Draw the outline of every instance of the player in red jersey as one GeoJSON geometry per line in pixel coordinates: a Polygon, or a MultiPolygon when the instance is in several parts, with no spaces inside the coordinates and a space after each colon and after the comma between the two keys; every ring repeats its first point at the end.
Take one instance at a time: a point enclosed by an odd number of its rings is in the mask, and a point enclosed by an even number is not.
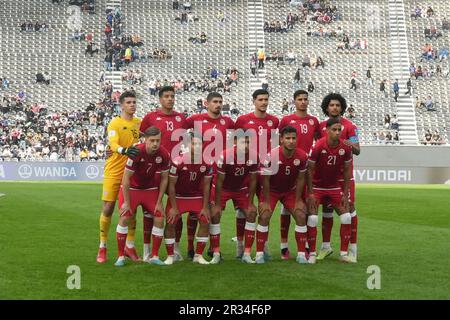
{"type": "Polygon", "coordinates": [[[116,234],[118,245],[118,258],[115,264],[117,266],[123,266],[125,262],[124,252],[128,230],[128,224],[131,218],[136,214],[136,210],[139,205],[142,207],[144,212],[152,213],[154,217],[154,222],[152,230],[152,236],[153,240],[152,253],[144,256],[144,261],[148,262],[152,264],[163,265],[164,263],[159,259],[158,254],[163,236],[164,227],[162,199],[168,184],[168,173],[170,165],[170,157],[168,151],[161,147],[160,148],[161,132],[157,127],[153,126],[144,131],[145,142],[136,146],[140,151],[139,155],[133,159],[128,158],[125,169],[119,194],[119,202],[120,216],[116,234]],[[160,174],[161,178],[155,179],[155,174],[160,174]]]}
{"type": "Polygon", "coordinates": [[[284,206],[293,216],[296,222],[295,234],[298,250],[296,261],[301,264],[308,263],[306,256],[307,228],[306,225],[306,209],[304,195],[305,178],[308,156],[303,150],[296,148],[297,143],[296,139],[297,131],[293,126],[285,126],[280,133],[280,146],[272,149],[267,159],[262,161],[263,191],[260,197],[258,224],[256,233],[257,245],[257,250],[255,262],[259,264],[265,263],[264,252],[264,246],[268,236],[268,227],[270,218],[279,200],[284,206]]]}
{"type": "MultiPolygon", "coordinates": [[[[147,113],[143,119],[140,126],[140,132],[144,133],[146,129],[152,126],[155,126],[159,128],[161,132],[161,144],[169,153],[173,159],[180,154],[180,147],[177,147],[178,141],[171,141],[176,135],[172,135],[175,131],[184,127],[185,121],[185,115],[174,110],[175,98],[175,91],[173,87],[169,86],[164,86],[159,91],[159,100],[161,107],[155,111],[147,113]]],[[[150,234],[153,224],[153,217],[148,212],[144,212],[144,256],[149,253],[150,243],[150,234]]],[[[183,259],[179,249],[179,242],[181,237],[183,225],[182,219],[178,220],[176,235],[176,240],[174,250],[175,254],[174,256],[176,261],[181,261],[183,259]]]]}
{"type": "MultiPolygon", "coordinates": [[[[339,118],[330,118],[327,122],[326,126],[327,136],[319,140],[314,147],[310,157],[308,170],[312,178],[312,182],[309,186],[310,210],[312,214],[316,215],[318,205],[322,205],[330,203],[339,215],[341,223],[340,235],[341,239],[340,256],[340,261],[354,263],[356,262],[355,257],[348,254],[348,250],[351,234],[351,216],[349,212],[349,193],[350,179],[352,167],[352,148],[348,145],[340,137],[342,126],[339,118]],[[339,180],[343,174],[344,180],[343,189],[339,180]]],[[[311,257],[315,252],[315,238],[310,249],[311,257]]]]}
{"type": "MultiPolygon", "coordinates": [[[[223,150],[226,149],[227,141],[227,129],[234,129],[234,123],[232,119],[226,116],[222,116],[221,113],[223,103],[223,99],[222,95],[216,92],[210,92],[207,97],[207,113],[195,114],[186,119],[185,129],[191,129],[195,132],[202,135],[203,139],[203,154],[217,162],[223,150]]],[[[193,240],[197,226],[197,220],[195,219],[195,215],[189,215],[188,224],[188,255],[191,259],[194,254],[193,240]]],[[[211,257],[214,254],[209,249],[208,253],[211,257]]]]}
{"type": "Polygon", "coordinates": [[[210,187],[212,176],[212,161],[205,161],[202,157],[202,138],[193,132],[189,146],[189,151],[181,155],[174,160],[169,174],[169,183],[168,188],[169,200],[166,207],[166,215],[165,240],[168,256],[164,264],[174,264],[174,258],[175,226],[183,213],[187,212],[191,212],[196,215],[200,225],[197,235],[197,245],[193,261],[194,263],[209,264],[203,257],[203,252],[208,240],[210,215],[209,203],[210,193],[210,187]]]}
{"type": "MultiPolygon", "coordinates": [[[[279,130],[289,125],[297,129],[297,147],[304,151],[309,155],[314,142],[320,135],[319,122],[317,118],[308,114],[308,92],[304,90],[297,90],[294,94],[294,101],[296,109],[295,113],[283,117],[279,126],[279,130]]],[[[280,227],[281,241],[280,246],[282,259],[286,260],[290,258],[288,246],[288,238],[290,223],[290,213],[282,207],[280,214],[280,227]]],[[[311,215],[307,217],[308,238],[313,235],[311,234],[317,231],[317,216],[311,215]]]]}
{"type": "MultiPolygon", "coordinates": [[[[258,89],[252,93],[254,112],[239,116],[236,121],[235,128],[238,129],[242,129],[249,133],[253,133],[252,137],[256,138],[257,144],[251,146],[252,149],[257,151],[259,159],[266,156],[275,145],[271,145],[271,140],[273,131],[278,129],[279,122],[278,118],[268,113],[267,112],[269,101],[269,91],[262,89],[258,89]]],[[[241,259],[244,249],[244,244],[243,242],[245,230],[246,218],[245,213],[239,209],[236,212],[236,224],[237,246],[237,257],[241,259]]],[[[260,191],[261,181],[258,182],[257,189],[257,195],[260,191]]],[[[265,248],[266,256],[269,256],[267,243],[265,248]]],[[[275,143],[278,145],[278,139],[275,143]]]]}
{"type": "MultiPolygon", "coordinates": [[[[347,104],[345,99],[341,94],[332,93],[323,98],[321,107],[324,114],[331,118],[335,118],[339,120],[342,126],[341,139],[343,139],[345,144],[351,147],[354,155],[360,155],[360,147],[357,128],[353,123],[341,116],[346,112],[347,104]]],[[[322,228],[322,234],[323,240],[321,249],[317,259],[321,260],[333,253],[330,243],[333,223],[333,211],[332,207],[328,205],[323,205],[322,228]]],[[[358,219],[355,207],[355,183],[353,173],[353,162],[352,164],[350,182],[350,194],[349,196],[352,231],[349,254],[353,256],[356,260],[357,254],[357,233],[358,219]]],[[[322,136],[326,135],[326,121],[320,123],[322,136]]],[[[341,173],[339,180],[342,186],[343,183],[343,173],[341,173]]]]}
{"type": "Polygon", "coordinates": [[[253,203],[256,190],[258,170],[258,161],[256,152],[251,153],[249,147],[250,139],[243,131],[239,130],[236,134],[236,145],[230,149],[224,150],[217,165],[217,174],[213,183],[211,194],[212,205],[210,230],[211,246],[214,252],[211,264],[219,263],[221,259],[220,254],[220,220],[222,212],[225,209],[227,200],[232,200],[235,208],[243,211],[246,217],[245,232],[245,247],[246,253],[242,256],[242,261],[248,263],[254,263],[250,256],[250,253],[255,236],[255,226],[257,210],[253,203]]]}

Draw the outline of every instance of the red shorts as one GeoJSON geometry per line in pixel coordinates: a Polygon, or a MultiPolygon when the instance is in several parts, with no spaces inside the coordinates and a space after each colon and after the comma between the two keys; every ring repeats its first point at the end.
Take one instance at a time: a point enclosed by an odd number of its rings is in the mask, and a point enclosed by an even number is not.
{"type": "MultiPolygon", "coordinates": [[[[163,217],[163,213],[158,211],[159,212],[153,212],[158,198],[159,192],[159,188],[153,188],[149,189],[129,189],[130,205],[131,213],[135,214],[138,207],[140,204],[144,212],[152,213],[154,217],[163,217]]],[[[120,209],[124,201],[123,191],[121,186],[119,193],[119,207],[120,209]]]]}
{"type": "MultiPolygon", "coordinates": [[[[269,194],[270,199],[269,203],[271,209],[273,212],[279,200],[282,203],[285,208],[289,210],[293,210],[295,208],[295,204],[296,198],[295,190],[290,190],[292,191],[278,193],[280,192],[274,192],[270,191],[269,194]]],[[[260,202],[264,201],[264,196],[262,192],[261,192],[259,196],[259,200],[260,202]]]]}
{"type": "MultiPolygon", "coordinates": [[[[176,201],[178,210],[180,214],[175,218],[175,220],[174,225],[177,222],[183,213],[187,212],[195,214],[199,220],[206,223],[207,222],[206,218],[202,215],[200,214],[203,207],[203,198],[178,198],[177,196],[176,201]]],[[[167,214],[170,210],[172,207],[169,199],[168,199],[166,207],[166,217],[167,219],[167,214]]]]}
{"type": "MultiPolygon", "coordinates": [[[[354,204],[355,202],[355,181],[354,179],[349,181],[349,203],[354,204]]],[[[344,187],[344,181],[339,181],[342,191],[344,187]]]]}
{"type": "Polygon", "coordinates": [[[329,205],[336,206],[341,206],[342,191],[340,188],[332,189],[318,189],[314,187],[313,188],[313,193],[316,199],[317,204],[323,204],[324,206],[329,205]]]}
{"type": "MultiPolygon", "coordinates": [[[[238,191],[232,192],[234,191],[229,191],[222,189],[221,196],[221,207],[223,211],[226,207],[226,203],[228,200],[232,200],[235,209],[239,208],[245,210],[247,209],[249,204],[248,194],[248,190],[249,189],[245,188],[238,191]]],[[[211,188],[211,193],[210,202],[214,204],[215,202],[215,198],[216,194],[215,192],[215,188],[211,188]]]]}

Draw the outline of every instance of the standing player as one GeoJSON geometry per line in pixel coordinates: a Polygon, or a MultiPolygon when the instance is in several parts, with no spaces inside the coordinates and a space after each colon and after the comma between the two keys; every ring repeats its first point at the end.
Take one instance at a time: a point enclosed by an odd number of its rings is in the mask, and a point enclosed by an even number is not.
{"type": "MultiPolygon", "coordinates": [[[[348,254],[348,250],[351,233],[351,216],[348,210],[349,198],[348,196],[352,166],[352,148],[346,144],[340,137],[342,126],[339,119],[335,118],[330,118],[326,124],[327,136],[319,140],[313,149],[309,162],[309,172],[312,178],[312,185],[309,185],[309,197],[313,200],[309,210],[312,214],[317,215],[317,206],[331,203],[332,208],[334,208],[340,217],[341,225],[340,235],[341,239],[340,256],[340,260],[344,262],[355,263],[356,261],[355,257],[348,254]],[[343,189],[339,180],[343,176],[344,178],[343,189]]],[[[315,254],[315,240],[310,248],[311,255],[315,254]]]]}
{"type": "MultiPolygon", "coordinates": [[[[331,93],[324,97],[321,106],[323,113],[330,118],[334,118],[339,120],[342,126],[342,130],[340,138],[344,140],[344,143],[352,148],[352,154],[359,155],[360,153],[360,147],[357,127],[350,121],[344,118],[343,115],[347,107],[346,99],[341,94],[331,93]]],[[[323,240],[321,249],[317,259],[319,260],[323,259],[333,253],[330,243],[333,223],[333,209],[327,205],[323,205],[322,230],[322,234],[323,240]]],[[[350,244],[350,254],[356,258],[357,254],[357,230],[358,220],[354,202],[355,204],[355,183],[353,173],[353,161],[351,164],[350,191],[350,199],[349,197],[352,230],[350,244]]],[[[320,122],[322,137],[326,135],[326,121],[320,122]]],[[[343,172],[339,180],[343,185],[343,172]]]]}
{"type": "MultiPolygon", "coordinates": [[[[107,128],[108,144],[112,154],[106,161],[104,172],[103,190],[102,192],[103,208],[100,217],[100,245],[97,257],[97,263],[105,263],[107,259],[107,241],[112,215],[113,214],[121,183],[127,156],[132,158],[139,154],[139,149],[133,146],[139,140],[139,127],[141,120],[134,117],[136,110],[136,97],[134,93],[128,92],[123,92],[119,99],[121,110],[121,115],[112,119],[107,128]]],[[[125,248],[125,255],[135,260],[140,260],[134,247],[135,225],[135,220],[130,221],[130,228],[127,239],[127,245],[125,248]]]]}
{"type": "Polygon", "coordinates": [[[249,148],[250,140],[248,136],[240,130],[236,134],[236,145],[230,149],[224,150],[217,165],[217,173],[211,193],[211,200],[214,205],[211,212],[210,236],[212,250],[214,251],[213,258],[210,263],[215,264],[220,262],[220,220],[222,212],[225,209],[227,200],[232,200],[235,208],[243,211],[246,217],[245,248],[245,253],[242,258],[242,261],[248,263],[254,263],[250,256],[250,253],[254,239],[257,210],[253,203],[256,190],[258,167],[258,161],[256,152],[251,153],[249,148]]]}
{"type": "MultiPolygon", "coordinates": [[[[210,92],[207,97],[207,113],[195,114],[186,119],[185,129],[191,129],[195,132],[203,137],[203,155],[207,154],[213,158],[216,164],[222,152],[226,148],[227,134],[227,129],[234,129],[234,123],[231,118],[221,115],[221,112],[223,104],[223,99],[222,95],[216,92],[210,92]],[[218,150],[210,150],[216,143],[220,143],[220,139],[222,143],[222,147],[218,150]],[[212,146],[209,149],[208,146],[212,146]]],[[[191,259],[194,254],[194,248],[193,243],[195,232],[197,228],[197,220],[195,219],[195,215],[189,215],[188,224],[188,255],[191,259]]],[[[208,252],[211,257],[213,252],[208,252]]]]}
{"type": "MultiPolygon", "coordinates": [[[[271,145],[272,130],[278,130],[279,121],[278,118],[268,113],[267,112],[269,101],[269,91],[262,89],[257,89],[252,95],[254,108],[253,112],[241,116],[236,120],[235,129],[242,129],[250,133],[254,133],[253,137],[256,137],[257,145],[252,147],[252,149],[257,151],[258,158],[265,157],[270,150],[275,147],[271,145]]],[[[237,257],[241,259],[244,249],[243,241],[245,230],[246,220],[245,213],[239,209],[236,212],[236,224],[237,246],[237,257]]],[[[267,243],[265,246],[266,258],[270,257],[267,243]]],[[[261,192],[260,191],[261,180],[257,187],[257,193],[261,192]]]]}
{"type": "Polygon", "coordinates": [[[154,221],[152,232],[153,244],[151,253],[144,254],[144,261],[151,263],[151,264],[164,265],[158,256],[159,249],[162,241],[164,230],[164,223],[162,199],[167,188],[168,180],[168,173],[170,166],[170,156],[167,150],[160,146],[161,140],[161,132],[156,126],[152,126],[144,131],[145,142],[136,146],[140,150],[140,154],[133,159],[129,158],[126,164],[125,170],[119,195],[119,203],[120,215],[119,222],[117,226],[118,258],[115,264],[117,266],[123,266],[125,262],[124,252],[129,220],[136,214],[137,207],[141,205],[144,212],[153,213],[154,221]],[[161,176],[156,178],[157,173],[161,176]]]}
{"type": "MultiPolygon", "coordinates": [[[[172,135],[175,130],[183,128],[185,121],[184,115],[174,110],[175,98],[175,91],[173,87],[169,86],[164,86],[159,91],[159,99],[161,107],[154,111],[147,114],[143,119],[140,128],[141,133],[144,133],[146,129],[152,126],[155,126],[159,128],[161,132],[161,144],[169,153],[172,159],[179,155],[179,148],[175,149],[175,148],[179,141],[172,141],[172,135]]],[[[151,214],[147,212],[144,212],[144,256],[149,254],[150,246],[151,232],[153,224],[153,218],[151,214]]],[[[176,232],[176,240],[174,250],[174,259],[179,262],[183,259],[179,249],[179,243],[181,236],[183,224],[181,218],[178,221],[176,232]]]]}
{"type": "MultiPolygon", "coordinates": [[[[279,126],[279,130],[281,130],[287,126],[293,126],[297,131],[297,148],[299,148],[309,155],[314,142],[320,135],[319,122],[317,118],[308,114],[308,92],[303,90],[297,90],[294,94],[294,101],[296,109],[296,112],[290,115],[283,117],[279,126]]],[[[282,259],[289,259],[288,237],[290,222],[290,213],[282,208],[280,216],[280,227],[281,241],[280,246],[282,259]]],[[[317,232],[317,216],[308,216],[307,221],[308,239],[316,236],[317,232]]]]}
{"type": "MultiPolygon", "coordinates": [[[[256,237],[257,243],[256,263],[261,264],[265,262],[264,253],[264,246],[268,236],[268,227],[270,219],[278,201],[280,201],[284,206],[293,216],[296,222],[295,234],[298,250],[296,261],[301,264],[309,263],[306,257],[306,249],[307,235],[305,202],[303,197],[308,156],[305,152],[300,149],[296,148],[297,143],[296,138],[297,133],[295,127],[287,126],[280,131],[280,146],[272,149],[266,160],[263,160],[263,193],[260,197],[260,207],[256,237]]],[[[311,263],[315,263],[315,257],[310,256],[311,263]]]]}
{"type": "Polygon", "coordinates": [[[191,212],[197,216],[200,226],[197,235],[197,245],[193,261],[194,263],[209,264],[203,257],[203,252],[208,240],[210,215],[209,205],[210,189],[212,174],[211,160],[207,162],[202,159],[202,138],[198,135],[192,132],[189,144],[189,151],[181,155],[174,160],[169,174],[169,184],[168,189],[169,199],[166,208],[166,217],[165,240],[168,256],[164,264],[172,265],[174,260],[175,225],[183,213],[187,212],[191,212]]]}

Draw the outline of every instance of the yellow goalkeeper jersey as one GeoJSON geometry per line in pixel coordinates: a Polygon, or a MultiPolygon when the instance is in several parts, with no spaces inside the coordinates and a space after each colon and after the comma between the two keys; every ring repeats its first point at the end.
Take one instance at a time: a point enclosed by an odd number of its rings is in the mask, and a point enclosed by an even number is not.
{"type": "Polygon", "coordinates": [[[107,159],[105,164],[104,173],[105,178],[121,179],[122,177],[127,159],[127,156],[120,154],[121,148],[128,148],[139,141],[139,137],[141,118],[134,118],[131,120],[125,120],[120,117],[114,117],[109,124],[107,128],[108,145],[113,152],[112,156],[107,159]]]}

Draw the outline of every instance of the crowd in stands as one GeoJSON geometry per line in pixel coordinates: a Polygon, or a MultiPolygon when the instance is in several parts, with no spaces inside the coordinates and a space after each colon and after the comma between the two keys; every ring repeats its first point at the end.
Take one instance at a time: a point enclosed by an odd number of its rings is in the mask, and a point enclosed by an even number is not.
{"type": "Polygon", "coordinates": [[[429,18],[433,16],[434,16],[435,13],[432,7],[430,6],[429,6],[425,9],[421,8],[420,6],[416,6],[413,10],[411,14],[411,17],[415,19],[422,18],[429,18]]]}
{"type": "Polygon", "coordinates": [[[438,129],[435,129],[435,130],[432,134],[431,129],[428,129],[425,133],[422,139],[421,143],[424,145],[440,145],[445,144],[445,141],[441,136],[438,129]]]}
{"type": "Polygon", "coordinates": [[[31,160],[43,160],[56,161],[63,158],[68,161],[87,160],[96,160],[104,158],[105,144],[105,128],[113,116],[113,109],[100,100],[97,104],[91,104],[84,110],[78,110],[59,112],[51,112],[45,103],[35,103],[28,105],[17,96],[10,96],[4,95],[1,100],[0,129],[0,159],[5,160],[12,160],[16,159],[20,161],[31,160]]]}
{"type": "Polygon", "coordinates": [[[419,98],[417,95],[415,98],[415,106],[416,110],[421,111],[421,110],[432,111],[436,111],[436,103],[433,99],[431,95],[429,95],[425,98],[419,98]]]}
{"type": "Polygon", "coordinates": [[[205,32],[199,32],[194,36],[189,37],[188,41],[192,42],[194,44],[199,44],[197,43],[205,44],[208,40],[208,38],[205,32]]]}
{"type": "Polygon", "coordinates": [[[31,32],[48,31],[49,27],[47,23],[45,22],[37,22],[33,23],[30,21],[26,22],[23,22],[20,26],[21,32],[31,32]]]}
{"type": "MultiPolygon", "coordinates": [[[[95,0],[69,0],[69,5],[73,5],[80,6],[81,11],[84,13],[94,14],[95,12],[95,0]]],[[[58,3],[61,2],[60,0],[58,3]]],[[[53,3],[54,0],[52,0],[53,3]]],[[[55,0],[57,1],[59,0],[55,0]]]]}

